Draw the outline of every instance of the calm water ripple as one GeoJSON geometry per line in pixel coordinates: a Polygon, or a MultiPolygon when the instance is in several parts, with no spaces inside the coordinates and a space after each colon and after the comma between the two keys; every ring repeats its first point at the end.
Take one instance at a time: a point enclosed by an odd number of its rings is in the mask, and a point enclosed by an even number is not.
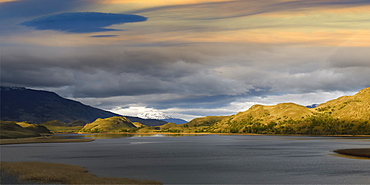
{"type": "Polygon", "coordinates": [[[216,135],[173,137],[165,137],[158,135],[147,137],[141,135],[126,137],[120,137],[116,135],[112,138],[105,134],[95,141],[87,143],[54,143],[7,145],[1,146],[1,161],[39,161],[72,164],[86,167],[89,171],[99,176],[122,177],[159,180],[167,184],[370,184],[370,160],[340,157],[331,152],[336,149],[347,148],[369,148],[370,138],[321,137],[277,136],[222,136],[216,135]]]}

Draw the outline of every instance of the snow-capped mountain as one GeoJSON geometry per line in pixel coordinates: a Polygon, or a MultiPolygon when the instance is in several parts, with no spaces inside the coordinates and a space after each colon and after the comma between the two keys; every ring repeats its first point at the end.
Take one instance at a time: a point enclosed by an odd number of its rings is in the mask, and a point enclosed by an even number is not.
{"type": "Polygon", "coordinates": [[[153,110],[151,110],[137,115],[137,117],[144,119],[155,119],[165,121],[169,123],[172,122],[172,123],[181,124],[187,123],[188,122],[182,119],[179,119],[171,117],[162,112],[157,111],[153,110]]]}
{"type": "Polygon", "coordinates": [[[168,116],[162,112],[151,110],[149,111],[147,111],[143,113],[137,115],[137,117],[145,119],[159,119],[157,120],[165,119],[169,119],[173,117],[168,116]]]}

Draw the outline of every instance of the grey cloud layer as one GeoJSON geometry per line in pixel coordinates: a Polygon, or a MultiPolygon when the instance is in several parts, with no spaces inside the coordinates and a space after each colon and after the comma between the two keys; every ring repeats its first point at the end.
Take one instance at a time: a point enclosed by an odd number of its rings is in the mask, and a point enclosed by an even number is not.
{"type": "Polygon", "coordinates": [[[161,93],[200,94],[208,95],[219,94],[236,94],[246,92],[247,90],[242,83],[229,79],[224,79],[210,72],[209,66],[196,62],[195,56],[189,57],[182,51],[176,51],[176,49],[163,48],[162,50],[154,49],[154,51],[147,49],[135,51],[131,50],[111,55],[112,50],[100,51],[96,54],[90,51],[81,55],[81,51],[77,56],[71,53],[62,53],[63,56],[55,56],[47,57],[43,54],[32,52],[34,55],[23,55],[18,52],[7,51],[2,60],[2,70],[1,77],[4,84],[28,84],[28,86],[62,86],[70,85],[78,87],[75,93],[76,96],[97,96],[102,97],[124,95],[156,94],[161,93]]]}
{"type": "Polygon", "coordinates": [[[331,53],[336,50],[332,48],[322,49],[294,49],[281,47],[273,49],[268,53],[264,52],[235,52],[221,57],[216,49],[214,55],[208,50],[202,53],[201,49],[167,48],[128,49],[126,52],[122,47],[119,52],[101,49],[98,53],[88,50],[68,53],[60,52],[64,56],[52,55],[47,58],[48,54],[41,51],[26,55],[21,52],[5,50],[2,60],[1,76],[2,84],[9,85],[56,87],[71,86],[74,90],[73,95],[77,97],[94,97],[127,96],[172,93],[185,95],[212,96],[252,96],[258,93],[269,94],[294,92],[299,93],[321,90],[325,91],[338,90],[349,90],[353,88],[359,88],[370,85],[367,79],[370,79],[370,67],[366,61],[370,56],[366,48],[356,50],[357,55],[351,55],[353,48],[343,48],[339,51],[331,53]],[[345,58],[351,56],[351,61],[345,58]],[[198,55],[191,55],[191,53],[198,53],[198,55]],[[226,63],[224,57],[228,58],[226,63]]]}

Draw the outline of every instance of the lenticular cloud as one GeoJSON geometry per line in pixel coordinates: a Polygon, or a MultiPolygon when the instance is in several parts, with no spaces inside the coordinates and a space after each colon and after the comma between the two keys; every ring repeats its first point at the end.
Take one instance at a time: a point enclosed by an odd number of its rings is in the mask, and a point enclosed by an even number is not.
{"type": "Polygon", "coordinates": [[[118,31],[117,29],[105,28],[106,27],[116,24],[132,23],[137,22],[142,22],[147,20],[147,18],[142,16],[129,14],[115,14],[111,13],[91,12],[74,12],[72,13],[65,13],[48,16],[45,16],[21,23],[21,25],[35,28],[37,30],[53,30],[74,33],[88,33],[110,31],[118,31]]]}

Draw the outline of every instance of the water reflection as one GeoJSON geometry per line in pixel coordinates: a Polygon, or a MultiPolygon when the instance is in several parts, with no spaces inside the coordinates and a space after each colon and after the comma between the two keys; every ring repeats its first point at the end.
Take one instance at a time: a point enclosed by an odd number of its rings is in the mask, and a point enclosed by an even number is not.
{"type": "Polygon", "coordinates": [[[122,134],[68,134],[56,135],[52,136],[52,138],[61,139],[73,139],[84,138],[103,139],[113,139],[129,137],[174,137],[193,136],[203,136],[200,134],[135,134],[126,133],[122,134]]]}

